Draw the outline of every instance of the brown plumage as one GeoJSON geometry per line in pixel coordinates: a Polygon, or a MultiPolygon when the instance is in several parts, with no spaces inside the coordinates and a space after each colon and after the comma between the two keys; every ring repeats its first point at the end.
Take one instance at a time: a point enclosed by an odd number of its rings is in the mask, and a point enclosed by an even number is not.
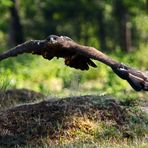
{"type": "Polygon", "coordinates": [[[143,90],[148,91],[148,77],[147,72],[142,72],[129,67],[114,60],[109,57],[108,56],[92,47],[86,46],[81,45],[75,42],[71,39],[69,37],[63,36],[50,35],[47,39],[43,40],[34,40],[28,41],[13,48],[0,55],[0,61],[10,57],[17,56],[18,54],[29,53],[30,53],[43,56],[46,59],[50,60],[55,57],[59,58],[63,58],[65,59],[65,63],[67,66],[82,70],[88,70],[90,66],[93,67],[97,67],[95,63],[91,60],[93,59],[102,62],[107,65],[111,67],[113,71],[114,72],[121,78],[127,80],[132,87],[137,91],[143,90]]]}

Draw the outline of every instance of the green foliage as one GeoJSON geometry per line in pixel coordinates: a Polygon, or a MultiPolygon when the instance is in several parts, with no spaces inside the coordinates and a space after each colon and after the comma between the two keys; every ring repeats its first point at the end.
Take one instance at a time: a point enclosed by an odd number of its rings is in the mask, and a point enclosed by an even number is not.
{"type": "MultiPolygon", "coordinates": [[[[102,41],[100,40],[104,37],[100,35],[102,30],[104,29],[105,40],[108,49],[113,49],[119,46],[119,43],[117,43],[117,37],[119,36],[118,27],[115,19],[118,19],[113,15],[114,3],[124,4],[123,5],[128,11],[130,17],[129,22],[131,25],[132,30],[133,46],[137,41],[137,37],[142,42],[144,41],[143,37],[139,36],[140,35],[135,34],[135,29],[137,29],[139,25],[135,22],[135,18],[139,17],[141,18],[146,17],[145,2],[144,0],[138,0],[136,3],[132,1],[128,0],[123,0],[117,1],[119,0],[107,1],[109,0],[102,1],[98,1],[78,0],[74,1],[72,0],[66,1],[55,0],[57,1],[52,0],[38,1],[28,0],[30,1],[20,1],[17,6],[19,11],[21,21],[26,39],[31,38],[35,38],[39,39],[44,38],[50,34],[62,34],[67,35],[83,43],[91,45],[97,47],[101,47],[102,41]]],[[[1,0],[2,13],[0,14],[1,18],[0,23],[0,28],[6,35],[9,30],[9,23],[10,19],[9,10],[3,8],[7,5],[11,5],[13,1],[9,0],[1,0]]],[[[122,13],[122,10],[119,10],[117,14],[122,13]]],[[[138,29],[140,33],[141,35],[141,30],[138,29]]],[[[138,21],[142,23],[144,21],[138,21]]]]}
{"type": "Polygon", "coordinates": [[[0,0],[0,7],[2,8],[3,7],[7,7],[12,5],[14,3],[10,0],[0,0]]]}

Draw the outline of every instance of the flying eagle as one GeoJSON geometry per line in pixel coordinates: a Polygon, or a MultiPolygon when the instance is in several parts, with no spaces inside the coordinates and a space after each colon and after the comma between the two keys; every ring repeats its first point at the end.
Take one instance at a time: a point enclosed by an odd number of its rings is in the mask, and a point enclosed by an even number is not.
{"type": "Polygon", "coordinates": [[[51,35],[44,40],[31,40],[17,46],[9,50],[2,54],[0,54],[0,61],[10,57],[16,56],[20,54],[27,53],[35,54],[37,55],[41,55],[46,59],[50,60],[55,57],[60,58],[64,58],[65,60],[65,64],[70,67],[82,70],[88,70],[90,65],[92,67],[97,67],[95,63],[91,59],[96,60],[101,62],[105,64],[110,67],[113,71],[115,73],[121,78],[128,81],[134,90],[139,91],[143,90],[148,91],[148,73],[146,72],[139,71],[135,69],[129,67],[123,64],[112,59],[103,53],[92,47],[86,46],[81,45],[77,43],[70,38],[66,36],[61,36],[51,35]]]}

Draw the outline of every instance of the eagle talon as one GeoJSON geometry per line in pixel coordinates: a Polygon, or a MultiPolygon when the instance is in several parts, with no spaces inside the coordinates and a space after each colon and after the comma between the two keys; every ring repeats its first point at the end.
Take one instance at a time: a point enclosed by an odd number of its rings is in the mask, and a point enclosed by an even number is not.
{"type": "Polygon", "coordinates": [[[128,75],[128,67],[126,65],[122,64],[121,65],[117,66],[119,67],[113,68],[112,69],[119,77],[123,79],[127,79],[128,75]]]}

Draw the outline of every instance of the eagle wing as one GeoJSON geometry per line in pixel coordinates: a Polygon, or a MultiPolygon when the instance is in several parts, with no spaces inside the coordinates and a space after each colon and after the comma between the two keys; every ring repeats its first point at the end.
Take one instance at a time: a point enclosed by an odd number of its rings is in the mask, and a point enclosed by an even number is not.
{"type": "Polygon", "coordinates": [[[65,57],[65,65],[66,65],[70,67],[72,67],[76,69],[84,70],[88,70],[89,68],[89,66],[91,66],[95,68],[96,67],[97,67],[95,63],[89,58],[82,55],[77,55],[77,54],[69,57],[65,57]]]}
{"type": "Polygon", "coordinates": [[[95,49],[95,48],[78,44],[68,37],[62,36],[50,35],[47,39],[43,40],[34,40],[28,41],[13,48],[0,55],[0,61],[8,58],[16,56],[20,54],[26,53],[30,53],[40,55],[44,57],[46,59],[50,60],[54,57],[58,57],[57,58],[61,57],[65,59],[65,64],[68,66],[78,69],[84,70],[88,70],[89,66],[96,67],[96,64],[91,60],[93,59],[101,62],[107,65],[112,68],[113,72],[115,73],[121,78],[128,81],[132,88],[136,90],[137,91],[143,90],[148,91],[148,76],[147,72],[142,72],[138,70],[128,67],[123,64],[112,59],[103,53],[95,49]]]}
{"type": "MultiPolygon", "coordinates": [[[[70,57],[69,63],[65,62],[66,65],[77,68],[78,67],[78,63],[84,62],[81,61],[86,61],[83,63],[89,63],[85,66],[82,64],[83,68],[87,70],[89,65],[95,67],[97,66],[92,63],[90,64],[91,59],[93,59],[101,62],[107,65],[112,68],[113,72],[119,76],[121,78],[127,81],[131,86],[134,90],[138,91],[145,90],[143,91],[148,91],[148,72],[144,72],[134,69],[123,64],[112,59],[103,53],[99,51],[92,47],[85,46],[78,44],[71,40],[67,41],[66,41],[64,37],[62,37],[55,39],[57,40],[57,44],[61,44],[62,45],[62,49],[68,52],[72,51],[76,52],[74,53],[79,55],[78,56],[74,61],[72,57],[70,57]]],[[[79,67],[79,69],[83,69],[79,67]]],[[[67,59],[64,60],[67,61],[67,59]]],[[[81,66],[80,64],[79,66],[81,66]]]]}
{"type": "MultiPolygon", "coordinates": [[[[55,57],[59,58],[60,57],[64,58],[65,59],[65,63],[67,66],[82,70],[88,70],[89,68],[89,66],[96,67],[97,67],[95,63],[89,58],[83,55],[81,55],[77,54],[74,50],[72,51],[68,51],[63,48],[61,50],[61,46],[58,44],[56,44],[57,40],[57,39],[61,39],[61,38],[55,35],[51,35],[44,40],[31,40],[17,46],[9,50],[2,54],[0,54],[0,61],[8,58],[11,57],[17,56],[17,55],[25,53],[29,53],[33,54],[40,55],[44,58],[50,60],[55,57]]],[[[67,41],[71,41],[73,40],[68,37],[64,36],[62,36],[63,39],[67,41]]]]}

